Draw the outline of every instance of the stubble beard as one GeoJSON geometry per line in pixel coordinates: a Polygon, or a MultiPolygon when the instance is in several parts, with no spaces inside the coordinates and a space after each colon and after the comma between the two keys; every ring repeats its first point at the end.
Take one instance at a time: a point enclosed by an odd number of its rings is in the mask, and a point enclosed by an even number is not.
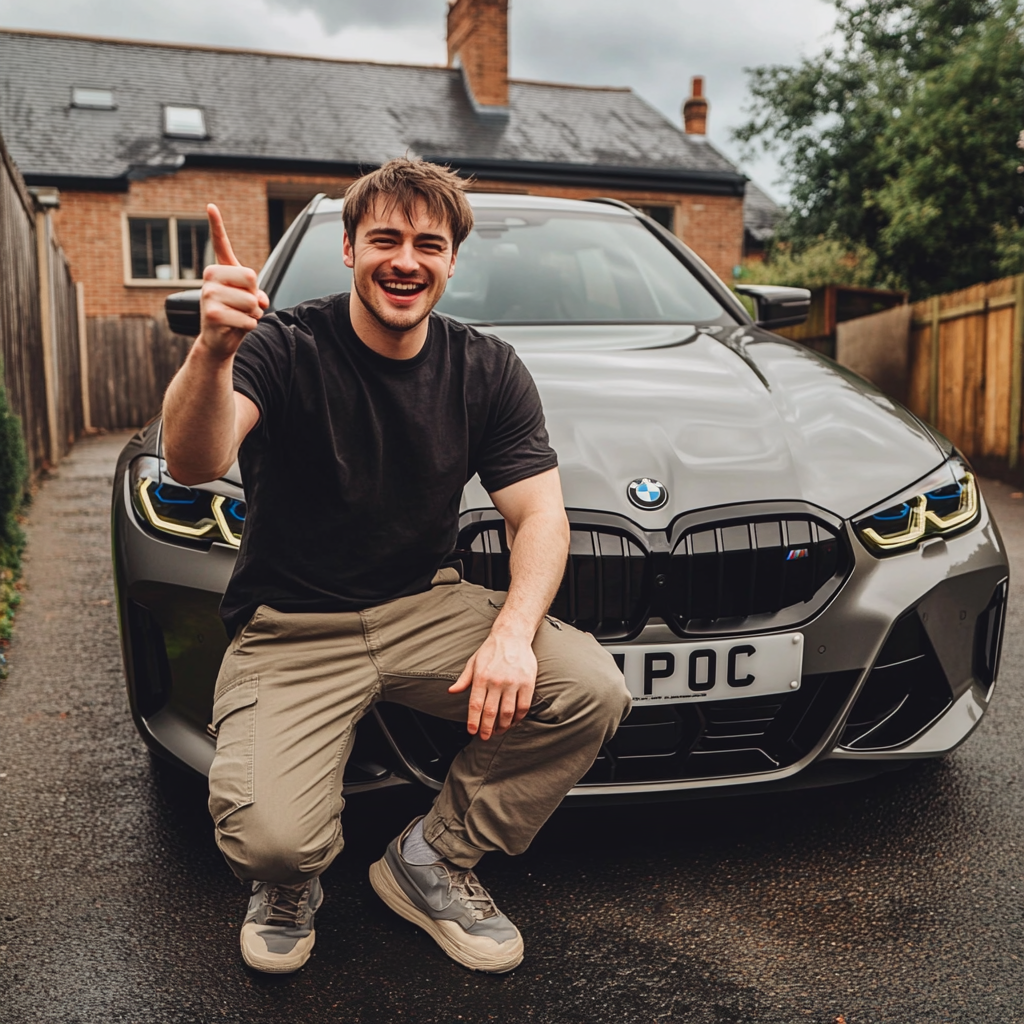
{"type": "Polygon", "coordinates": [[[395,314],[394,318],[390,317],[385,309],[378,307],[379,297],[374,293],[374,299],[378,301],[370,301],[360,286],[358,276],[353,274],[353,287],[363,306],[382,327],[390,332],[397,333],[406,333],[413,330],[429,316],[440,296],[432,303],[428,307],[424,313],[414,319],[400,318],[402,314],[395,314]]]}

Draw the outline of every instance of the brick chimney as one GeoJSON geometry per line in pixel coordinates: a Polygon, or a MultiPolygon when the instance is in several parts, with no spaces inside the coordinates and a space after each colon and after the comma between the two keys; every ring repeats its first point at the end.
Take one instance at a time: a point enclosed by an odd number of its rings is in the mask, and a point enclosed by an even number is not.
{"type": "Polygon", "coordinates": [[[447,25],[448,63],[450,67],[460,67],[474,107],[480,112],[507,113],[509,101],[508,70],[508,0],[449,0],[447,25]]]}
{"type": "Polygon", "coordinates": [[[688,134],[705,135],[709,104],[703,95],[704,80],[702,76],[693,76],[691,83],[691,96],[685,100],[682,108],[685,132],[688,134]]]}

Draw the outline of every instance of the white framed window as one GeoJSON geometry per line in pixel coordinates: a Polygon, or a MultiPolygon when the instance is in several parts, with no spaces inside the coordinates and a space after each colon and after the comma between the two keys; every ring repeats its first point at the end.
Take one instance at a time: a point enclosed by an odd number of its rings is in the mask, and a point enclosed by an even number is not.
{"type": "Polygon", "coordinates": [[[208,223],[206,217],[184,216],[142,216],[126,215],[124,221],[125,283],[131,285],[186,286],[200,282],[205,267],[214,261],[208,223]]]}
{"type": "Polygon", "coordinates": [[[163,109],[164,121],[164,134],[168,136],[186,138],[207,138],[207,130],[204,111],[201,107],[191,106],[166,105],[163,109]]]}
{"type": "Polygon", "coordinates": [[[114,94],[112,90],[74,86],[72,90],[72,98],[71,105],[77,108],[107,110],[116,109],[114,94]]]}

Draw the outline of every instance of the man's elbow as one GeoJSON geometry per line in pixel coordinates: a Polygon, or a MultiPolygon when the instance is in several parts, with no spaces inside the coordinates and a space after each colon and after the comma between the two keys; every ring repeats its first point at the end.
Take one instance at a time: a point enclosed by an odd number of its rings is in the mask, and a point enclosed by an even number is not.
{"type": "Polygon", "coordinates": [[[230,462],[222,466],[186,458],[182,458],[181,454],[164,446],[164,458],[167,471],[170,476],[175,482],[184,486],[191,486],[212,481],[221,478],[230,468],[230,462]]]}

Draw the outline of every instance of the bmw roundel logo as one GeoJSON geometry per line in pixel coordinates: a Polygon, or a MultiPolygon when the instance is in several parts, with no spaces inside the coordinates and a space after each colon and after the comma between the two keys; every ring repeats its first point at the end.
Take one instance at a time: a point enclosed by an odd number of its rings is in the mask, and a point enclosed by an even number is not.
{"type": "Polygon", "coordinates": [[[664,507],[668,501],[668,492],[664,484],[654,479],[644,477],[631,481],[627,489],[628,498],[634,506],[647,510],[655,510],[664,507]]]}

